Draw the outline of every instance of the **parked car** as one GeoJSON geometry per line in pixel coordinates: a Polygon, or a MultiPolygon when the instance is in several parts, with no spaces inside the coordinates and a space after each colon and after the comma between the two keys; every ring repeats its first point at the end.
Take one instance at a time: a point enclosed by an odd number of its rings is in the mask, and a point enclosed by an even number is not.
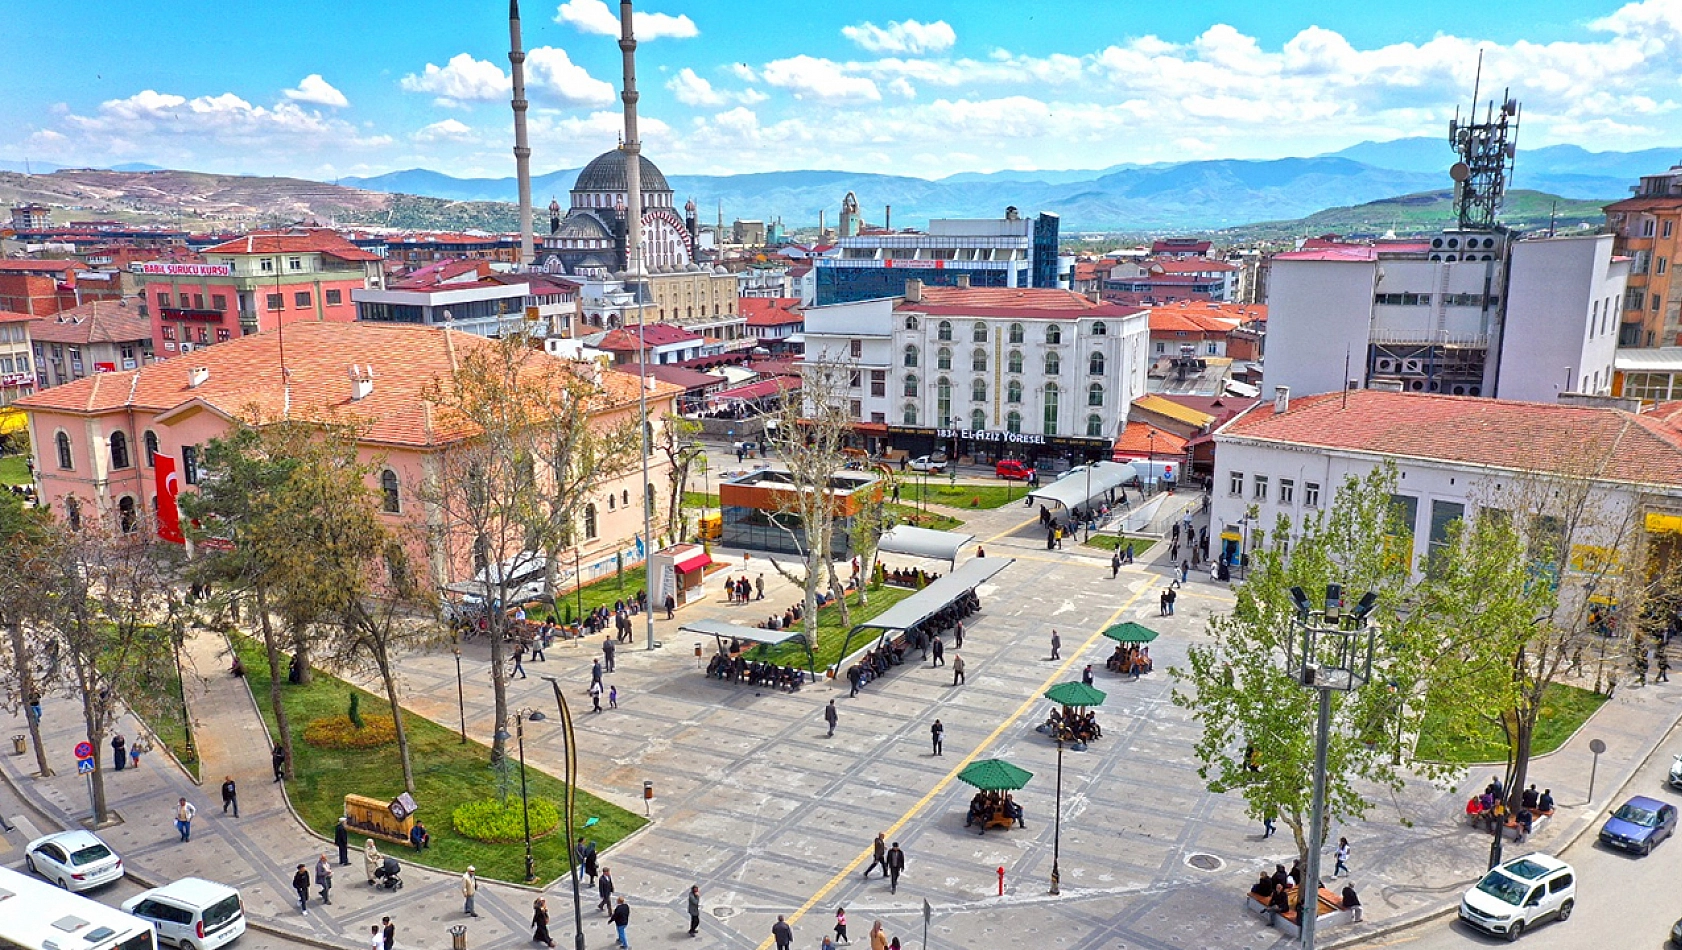
{"type": "Polygon", "coordinates": [[[1474,927],[1515,941],[1527,929],[1550,918],[1566,921],[1574,910],[1575,874],[1571,866],[1549,854],[1533,853],[1506,861],[1492,869],[1464,896],[1459,909],[1459,919],[1474,927]]]}
{"type": "Polygon", "coordinates": [[[1599,833],[1599,842],[1610,847],[1649,855],[1655,845],[1675,833],[1678,817],[1677,808],[1671,804],[1643,796],[1636,796],[1625,802],[1608,818],[1599,833]]]}
{"type": "Polygon", "coordinates": [[[918,472],[943,473],[948,465],[948,461],[944,455],[925,455],[909,460],[908,467],[912,470],[918,472]]]}
{"type": "Polygon", "coordinates": [[[1036,471],[1025,462],[1014,459],[1002,459],[997,462],[995,468],[996,477],[1015,480],[1032,480],[1036,471]]]}
{"type": "Polygon", "coordinates": [[[1673,763],[1670,769],[1668,781],[1671,787],[1676,788],[1682,788],[1682,755],[1678,755],[1674,757],[1673,763]]]}
{"type": "Polygon", "coordinates": [[[82,830],[72,830],[48,835],[34,840],[26,848],[25,863],[28,870],[69,891],[88,890],[121,878],[124,873],[121,859],[109,846],[93,833],[82,830]]]}
{"type": "Polygon", "coordinates": [[[121,904],[124,911],[152,922],[161,942],[186,950],[216,950],[245,933],[246,925],[241,896],[238,890],[222,884],[190,876],[159,888],[148,889],[121,904]]]}

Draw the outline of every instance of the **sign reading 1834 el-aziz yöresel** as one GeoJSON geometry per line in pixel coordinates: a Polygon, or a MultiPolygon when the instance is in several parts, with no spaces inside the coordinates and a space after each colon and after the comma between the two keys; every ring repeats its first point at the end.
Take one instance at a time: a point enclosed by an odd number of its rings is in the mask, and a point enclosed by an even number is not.
{"type": "Polygon", "coordinates": [[[935,429],[936,438],[963,438],[981,442],[1001,442],[1015,444],[1024,444],[1041,445],[1046,444],[1046,437],[1040,434],[1028,433],[1015,433],[997,430],[935,429]]]}

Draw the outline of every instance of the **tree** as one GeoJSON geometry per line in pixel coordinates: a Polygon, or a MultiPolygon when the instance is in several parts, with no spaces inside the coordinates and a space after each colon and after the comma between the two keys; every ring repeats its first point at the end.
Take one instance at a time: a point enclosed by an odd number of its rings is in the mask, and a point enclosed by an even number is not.
{"type": "Polygon", "coordinates": [[[1361,782],[1399,791],[1404,777],[1381,743],[1373,741],[1377,725],[1395,722],[1403,731],[1416,731],[1423,709],[1396,704],[1383,684],[1408,681],[1412,671],[1426,664],[1424,637],[1405,635],[1397,610],[1411,601],[1412,573],[1405,552],[1410,542],[1392,503],[1394,471],[1388,466],[1340,486],[1331,509],[1311,515],[1295,530],[1281,518],[1269,546],[1253,554],[1250,569],[1230,614],[1210,617],[1208,642],[1191,646],[1186,667],[1169,670],[1176,682],[1172,701],[1194,714],[1202,729],[1195,747],[1200,775],[1215,792],[1239,791],[1256,820],[1275,816],[1291,830],[1304,864],[1308,855],[1315,748],[1315,691],[1302,686],[1286,665],[1298,635],[1290,590],[1294,585],[1315,596],[1337,582],[1354,597],[1369,589],[1380,596],[1373,618],[1379,629],[1370,686],[1349,693],[1333,692],[1326,776],[1326,827],[1365,815],[1370,804],[1361,782]]]}
{"type": "MultiPolygon", "coordinates": [[[[42,690],[50,670],[36,668],[43,651],[31,647],[29,629],[39,629],[47,618],[56,570],[62,566],[57,548],[66,539],[45,509],[26,507],[19,495],[0,491],[0,625],[6,629],[11,656],[7,676],[9,689],[4,691],[7,711],[15,713],[42,690]]],[[[32,714],[25,717],[40,777],[53,775],[40,736],[40,724],[32,714]]]]}
{"type": "Polygon", "coordinates": [[[675,537],[687,536],[687,519],[683,519],[684,500],[691,471],[698,461],[703,467],[706,463],[705,455],[694,438],[701,428],[699,423],[671,412],[662,418],[656,445],[668,462],[667,473],[670,489],[666,522],[675,537]]]}
{"type": "Polygon", "coordinates": [[[875,574],[875,567],[882,535],[893,526],[894,517],[881,493],[877,492],[864,499],[858,505],[851,531],[854,552],[860,563],[860,574],[859,601],[861,605],[867,604],[870,582],[875,574]]]}

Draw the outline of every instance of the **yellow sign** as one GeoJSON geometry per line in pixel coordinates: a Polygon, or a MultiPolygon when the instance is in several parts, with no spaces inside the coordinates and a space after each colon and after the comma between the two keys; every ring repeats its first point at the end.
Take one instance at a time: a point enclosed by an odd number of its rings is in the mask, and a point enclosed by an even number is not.
{"type": "Polygon", "coordinates": [[[1570,552],[1569,569],[1573,572],[1608,576],[1618,574],[1621,570],[1620,560],[1616,551],[1610,548],[1588,545],[1573,545],[1570,552]]]}
{"type": "Polygon", "coordinates": [[[1242,536],[1240,532],[1229,530],[1224,530],[1220,536],[1221,540],[1226,541],[1232,541],[1237,542],[1242,540],[1242,536]]]}
{"type": "Polygon", "coordinates": [[[1682,515],[1648,512],[1645,517],[1645,526],[1647,531],[1651,533],[1682,533],[1682,515]]]}

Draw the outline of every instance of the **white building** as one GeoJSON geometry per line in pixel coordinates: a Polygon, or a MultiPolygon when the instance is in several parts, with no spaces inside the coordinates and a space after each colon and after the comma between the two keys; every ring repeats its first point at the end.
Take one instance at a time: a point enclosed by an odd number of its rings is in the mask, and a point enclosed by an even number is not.
{"type": "Polygon", "coordinates": [[[1387,461],[1397,467],[1396,501],[1412,531],[1412,564],[1422,568],[1434,548],[1445,543],[1452,523],[1486,505],[1508,503],[1542,478],[1599,469],[1597,510],[1610,522],[1637,505],[1646,530],[1669,535],[1682,529],[1682,413],[1635,413],[1619,408],[1360,390],[1262,402],[1217,432],[1211,505],[1210,554],[1236,566],[1238,551],[1252,552],[1268,542],[1281,515],[1294,525],[1333,503],[1336,492],[1349,476],[1362,477],[1387,461]]]}
{"type": "Polygon", "coordinates": [[[871,448],[919,453],[941,451],[986,462],[1010,455],[1052,466],[1109,457],[1133,399],[1146,392],[1148,361],[1148,311],[1099,302],[1067,290],[927,287],[912,280],[903,297],[807,309],[805,347],[806,361],[847,367],[855,417],[871,448]]]}
{"type": "Polygon", "coordinates": [[[1268,292],[1269,313],[1265,381],[1303,395],[1359,386],[1552,402],[1561,393],[1609,394],[1628,261],[1612,257],[1612,235],[1590,235],[1515,241],[1506,231],[1447,231],[1427,241],[1350,245],[1315,240],[1301,250],[1276,255],[1271,262],[1268,292]]]}
{"type": "Polygon", "coordinates": [[[877,230],[837,239],[838,253],[816,258],[816,301],[823,305],[898,295],[908,280],[921,280],[925,286],[957,286],[960,276],[976,287],[1011,288],[1065,288],[1074,260],[1058,257],[1059,216],[1047,212],[1025,219],[1012,206],[1001,219],[932,219],[926,232],[877,230]]]}

